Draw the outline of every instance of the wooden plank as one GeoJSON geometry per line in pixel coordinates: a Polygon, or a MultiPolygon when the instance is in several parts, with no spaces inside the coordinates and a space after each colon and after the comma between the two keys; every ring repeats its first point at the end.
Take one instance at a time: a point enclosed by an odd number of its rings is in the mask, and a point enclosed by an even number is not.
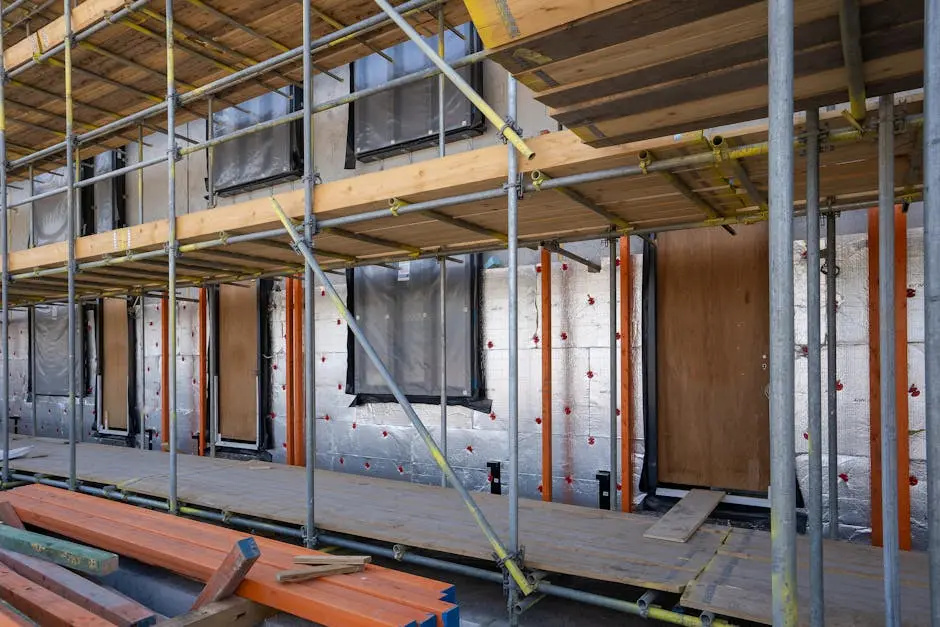
{"type": "Polygon", "coordinates": [[[895,409],[897,436],[897,479],[899,546],[901,550],[911,551],[911,497],[910,474],[910,443],[908,403],[908,341],[907,272],[908,267],[907,224],[907,216],[901,205],[895,205],[894,210],[895,242],[894,275],[894,301],[893,305],[896,332],[895,341],[896,380],[895,387],[896,405],[895,409]]]}
{"type": "Polygon", "coordinates": [[[371,556],[339,555],[316,554],[314,555],[298,555],[293,557],[293,563],[298,564],[313,565],[358,564],[363,565],[371,563],[372,559],[371,556]]]}
{"type": "Polygon", "coordinates": [[[128,343],[129,339],[127,301],[122,298],[109,298],[102,301],[103,368],[102,373],[102,423],[106,429],[127,430],[129,409],[128,394],[129,368],[130,368],[128,343]]]}
{"type": "MultiPolygon", "coordinates": [[[[4,61],[7,71],[11,71],[33,58],[34,54],[40,54],[63,42],[65,37],[65,18],[61,16],[29,36],[4,51],[4,61]]],[[[86,0],[76,5],[72,10],[72,27],[73,33],[78,33],[123,7],[123,0],[86,0]]]]}
{"type": "MultiPolygon", "coordinates": [[[[345,581],[326,579],[310,584],[294,584],[288,587],[276,584],[276,573],[289,566],[298,547],[258,538],[264,557],[254,565],[236,594],[325,625],[404,625],[419,618],[419,624],[431,615],[446,616],[455,607],[441,600],[440,589],[448,585],[427,580],[429,588],[420,590],[407,583],[417,579],[410,575],[373,567],[359,576],[345,581]],[[395,585],[396,579],[405,585],[395,585]]],[[[123,554],[197,580],[207,581],[224,559],[232,537],[241,535],[234,531],[164,515],[159,519],[184,531],[164,530],[146,514],[155,514],[117,503],[105,512],[73,509],[62,506],[77,503],[96,503],[100,500],[62,491],[27,491],[8,496],[28,512],[26,522],[78,538],[93,539],[123,554]],[[26,494],[45,495],[41,500],[27,498],[26,494]],[[56,498],[48,496],[60,492],[56,498]]]]}
{"type": "Polygon", "coordinates": [[[247,442],[254,442],[258,437],[258,388],[259,384],[258,359],[259,350],[258,323],[258,285],[256,280],[249,285],[219,285],[219,359],[218,370],[219,434],[223,439],[247,442]]]}
{"type": "Polygon", "coordinates": [[[698,529],[720,502],[726,493],[722,491],[714,491],[698,489],[692,489],[681,499],[661,518],[643,534],[645,538],[656,539],[677,542],[686,542],[698,529]]]}
{"type": "Polygon", "coordinates": [[[622,236],[619,241],[620,274],[619,278],[620,296],[620,357],[621,361],[620,374],[621,472],[621,510],[628,513],[632,511],[633,499],[633,440],[634,434],[632,364],[632,309],[634,300],[632,286],[632,263],[630,251],[630,236],[622,236]]]}
{"type": "Polygon", "coordinates": [[[546,31],[563,24],[583,18],[603,10],[630,3],[643,4],[634,0],[593,0],[581,2],[571,2],[567,0],[549,0],[540,2],[536,0],[463,0],[485,47],[489,49],[496,48],[512,41],[546,31]]]}
{"type": "Polygon", "coordinates": [[[15,510],[11,504],[7,502],[0,502],[0,522],[11,527],[19,529],[25,529],[15,510]]]}
{"type": "Polygon", "coordinates": [[[657,277],[658,443],[659,481],[686,485],[765,492],[770,482],[768,407],[764,389],[768,383],[766,364],[769,342],[767,224],[739,227],[736,237],[714,228],[699,232],[681,231],[662,233],[657,242],[657,277]]]}
{"type": "Polygon", "coordinates": [[[5,566],[0,565],[0,598],[45,627],[107,627],[113,624],[96,615],[17,574],[5,566]]]}
{"type": "Polygon", "coordinates": [[[242,582],[250,569],[260,556],[260,551],[254,539],[250,537],[237,541],[216,571],[212,575],[195,601],[191,609],[195,610],[214,602],[223,600],[231,596],[242,582]]]}
{"type": "Polygon", "coordinates": [[[329,576],[338,575],[349,574],[362,571],[364,565],[358,564],[324,564],[326,565],[308,566],[300,568],[284,570],[277,573],[276,577],[278,582],[283,583],[295,583],[302,582],[329,576]]]}
{"type": "Polygon", "coordinates": [[[19,575],[113,623],[122,627],[146,627],[156,622],[156,613],[148,608],[55,564],[4,550],[0,550],[0,562],[19,575]]]}
{"type": "Polygon", "coordinates": [[[43,559],[76,570],[99,576],[111,574],[118,569],[118,556],[110,552],[51,537],[5,525],[0,525],[0,547],[26,555],[43,559]]]}
{"type": "Polygon", "coordinates": [[[38,624],[31,620],[6,602],[0,601],[0,627],[34,627],[38,624]]]}
{"type": "Polygon", "coordinates": [[[233,597],[225,600],[214,602],[180,616],[161,622],[161,627],[254,627],[277,612],[271,608],[240,597],[233,597]]]}

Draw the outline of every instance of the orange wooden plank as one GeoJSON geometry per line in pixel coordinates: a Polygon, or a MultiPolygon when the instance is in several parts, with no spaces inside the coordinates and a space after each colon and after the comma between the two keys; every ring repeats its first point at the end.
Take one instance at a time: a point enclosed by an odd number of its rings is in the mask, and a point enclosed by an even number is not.
{"type": "Polygon", "coordinates": [[[621,510],[629,513],[632,508],[633,494],[632,465],[633,457],[632,375],[631,348],[631,310],[633,301],[631,287],[631,264],[629,236],[622,236],[620,240],[620,331],[621,371],[620,376],[621,384],[620,397],[621,431],[621,510]]]}
{"type": "Polygon", "coordinates": [[[552,271],[550,250],[541,247],[541,298],[542,318],[541,367],[542,387],[541,396],[542,432],[541,436],[542,500],[548,502],[552,501],[553,476],[552,445],[552,352],[551,277],[552,271]]]}
{"type": "Polygon", "coordinates": [[[883,546],[881,471],[880,356],[880,317],[878,301],[879,272],[878,211],[876,207],[868,210],[868,278],[869,298],[868,302],[869,318],[869,380],[870,402],[870,465],[871,523],[871,542],[873,546],[883,546]]]}
{"type": "Polygon", "coordinates": [[[0,598],[44,627],[109,627],[113,624],[19,575],[4,565],[0,565],[0,598]]]}
{"type": "MultiPolygon", "coordinates": [[[[198,544],[222,552],[244,534],[233,530],[175,517],[159,512],[137,508],[87,495],[66,492],[59,489],[36,485],[19,488],[18,496],[29,494],[30,498],[130,526],[148,532],[198,544]]],[[[351,589],[363,591],[433,612],[446,610],[437,600],[453,589],[450,584],[389,569],[369,566],[365,577],[336,579],[335,583],[351,589]]],[[[257,536],[256,541],[262,550],[261,563],[280,569],[293,568],[295,555],[323,555],[317,552],[257,536]]]]}
{"type": "Polygon", "coordinates": [[[911,550],[911,504],[909,479],[910,473],[908,394],[908,335],[907,312],[907,217],[900,205],[894,207],[895,237],[894,313],[896,329],[895,346],[896,370],[896,391],[897,455],[899,545],[901,550],[911,550]]]}
{"type": "Polygon", "coordinates": [[[293,352],[294,330],[293,320],[294,298],[294,278],[286,278],[284,283],[285,299],[285,330],[286,360],[285,369],[286,393],[286,464],[295,466],[294,451],[294,423],[295,419],[294,396],[294,356],[293,352]]]}
{"type": "MultiPolygon", "coordinates": [[[[166,543],[184,543],[199,551],[213,551],[219,562],[234,538],[245,537],[240,532],[175,517],[93,497],[40,486],[30,486],[8,493],[21,508],[32,511],[46,507],[55,507],[60,517],[87,516],[96,524],[120,529],[132,538],[150,533],[154,540],[151,544],[162,546],[166,543]]],[[[454,606],[438,601],[450,585],[432,580],[369,565],[365,572],[355,577],[336,577],[327,579],[318,585],[340,590],[347,594],[365,594],[374,598],[434,614],[443,615],[454,606]]],[[[293,566],[293,555],[313,552],[288,544],[262,538],[255,538],[262,551],[262,557],[249,574],[248,579],[257,578],[257,573],[264,572],[273,573],[293,566]]],[[[238,594],[269,605],[265,601],[248,596],[240,589],[238,594]]],[[[198,577],[189,571],[186,576],[198,577]]]]}
{"type": "MultiPolygon", "coordinates": [[[[10,494],[25,522],[91,544],[109,549],[151,565],[158,566],[200,581],[207,581],[224,559],[225,553],[188,542],[157,534],[148,538],[144,528],[118,524],[112,521],[48,503],[37,502],[10,494]]],[[[280,585],[275,580],[278,569],[265,564],[256,564],[237,591],[238,595],[285,612],[326,625],[348,625],[353,627],[375,625],[408,625],[421,616],[418,611],[331,584],[329,578],[322,579],[313,585],[296,584],[280,585]]]]}
{"type": "Polygon", "coordinates": [[[19,614],[12,608],[5,605],[0,605],[0,627],[35,627],[36,623],[19,614]]]}

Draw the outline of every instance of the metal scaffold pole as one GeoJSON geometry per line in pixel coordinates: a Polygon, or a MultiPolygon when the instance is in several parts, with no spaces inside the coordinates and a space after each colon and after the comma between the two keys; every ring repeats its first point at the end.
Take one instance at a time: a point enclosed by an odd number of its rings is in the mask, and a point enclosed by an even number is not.
{"type": "Polygon", "coordinates": [[[794,310],[792,240],[793,200],[793,31],[794,27],[793,0],[770,0],[768,20],[773,27],[769,29],[769,187],[770,273],[770,338],[771,533],[772,543],[772,623],[778,627],[794,627],[798,624],[796,590],[796,532],[794,410],[794,310]]]}
{"type": "Polygon", "coordinates": [[[809,471],[808,523],[810,539],[810,582],[811,598],[810,623],[812,627],[824,626],[823,585],[823,542],[822,452],[821,387],[821,344],[820,243],[819,184],[819,109],[813,108],[806,111],[806,182],[807,304],[808,389],[808,437],[809,471]]]}
{"type": "Polygon", "coordinates": [[[76,271],[75,250],[76,229],[74,196],[75,174],[76,166],[73,139],[74,103],[72,89],[72,36],[71,8],[72,0],[63,0],[65,29],[64,48],[66,135],[66,187],[68,290],[67,304],[68,354],[68,380],[69,486],[71,490],[77,489],[76,445],[80,423],[76,405],[76,383],[75,376],[76,354],[76,326],[75,275],[76,271]]]}
{"type": "Polygon", "coordinates": [[[511,554],[501,541],[470,493],[460,480],[425,425],[418,416],[412,405],[383,362],[340,296],[310,249],[276,199],[273,195],[271,199],[273,209],[308,266],[313,269],[324,290],[362,349],[407,416],[435,461],[468,509],[493,549],[497,560],[525,595],[534,591],[534,586],[529,580],[518,563],[517,556],[511,554]]]}
{"type": "MultiPolygon", "coordinates": [[[[447,270],[446,255],[442,255],[439,261],[440,265],[440,403],[440,445],[446,460],[448,448],[447,441],[448,420],[447,397],[447,331],[446,308],[447,270]]],[[[445,93],[445,79],[443,74],[439,74],[437,83],[438,103],[438,157],[443,158],[446,154],[445,93]]],[[[439,6],[438,11],[438,54],[441,59],[445,59],[445,29],[444,6],[439,6]]],[[[441,482],[442,488],[447,486],[446,477],[442,473],[441,482]]]]}
{"type": "MultiPolygon", "coordinates": [[[[0,330],[2,337],[0,348],[2,355],[2,365],[0,375],[0,393],[2,406],[3,460],[2,483],[7,484],[10,480],[10,462],[8,452],[10,448],[9,411],[9,336],[8,329],[9,307],[8,297],[9,271],[9,251],[7,189],[7,163],[5,97],[6,69],[4,55],[3,28],[0,24],[0,230],[2,237],[0,244],[0,256],[2,260],[2,278],[0,278],[0,299],[2,303],[0,330]]],[[[35,393],[32,400],[35,407],[35,393]]],[[[32,383],[35,387],[35,378],[32,383]]]]}
{"type": "Polygon", "coordinates": [[[176,262],[178,244],[176,234],[176,164],[177,160],[176,123],[177,100],[175,74],[173,0],[166,0],[165,16],[166,32],[166,81],[167,103],[167,151],[168,181],[168,229],[167,244],[168,264],[167,311],[168,327],[167,366],[168,380],[169,430],[169,452],[170,456],[169,499],[170,513],[177,514],[179,505],[177,500],[178,472],[176,354],[176,305],[177,301],[176,286],[176,262]]]}
{"type": "MultiPolygon", "coordinates": [[[[940,382],[940,0],[927,0],[925,20],[925,96],[924,103],[925,121],[923,139],[924,155],[925,279],[925,355],[926,381],[940,382]]],[[[928,553],[930,573],[931,627],[940,627],[940,385],[926,385],[926,419],[928,494],[928,553]]]]}
{"type": "MultiPolygon", "coordinates": [[[[306,520],[304,541],[307,547],[316,546],[315,510],[316,417],[315,340],[315,321],[314,302],[315,278],[313,269],[309,265],[304,268],[303,351],[304,375],[304,401],[306,497],[306,520]]],[[[304,193],[304,243],[312,249],[314,232],[314,215],[313,211],[315,179],[313,139],[313,65],[311,45],[312,33],[312,13],[311,0],[303,0],[303,102],[305,114],[303,119],[304,193]]]]}
{"type": "Polygon", "coordinates": [[[836,290],[838,270],[836,260],[836,229],[837,213],[831,212],[826,215],[826,266],[827,270],[826,283],[826,308],[827,388],[827,466],[829,525],[829,538],[839,539],[839,510],[838,485],[839,480],[838,453],[837,358],[838,352],[837,341],[836,290]]]}
{"type": "Polygon", "coordinates": [[[896,627],[900,626],[899,541],[897,478],[899,470],[897,466],[896,366],[895,349],[894,283],[895,229],[894,206],[894,110],[893,95],[880,97],[879,116],[879,265],[880,369],[882,482],[882,507],[885,608],[885,626],[896,627]]]}
{"type": "MultiPolygon", "coordinates": [[[[518,425],[518,211],[519,176],[518,171],[518,156],[514,147],[510,145],[507,149],[507,180],[508,293],[509,375],[508,398],[509,476],[509,535],[508,550],[511,555],[517,555],[519,551],[519,527],[518,510],[519,502],[518,425]]],[[[515,119],[517,106],[517,84],[515,78],[509,74],[507,88],[507,117],[511,120],[515,119]]],[[[514,610],[518,599],[518,591],[513,582],[509,581],[508,603],[510,624],[516,625],[519,619],[514,610]]]]}

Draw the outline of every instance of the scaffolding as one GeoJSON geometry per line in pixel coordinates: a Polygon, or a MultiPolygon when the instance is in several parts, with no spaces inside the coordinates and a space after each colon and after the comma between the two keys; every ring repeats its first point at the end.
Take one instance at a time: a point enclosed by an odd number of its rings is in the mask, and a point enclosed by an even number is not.
{"type": "MultiPolygon", "coordinates": [[[[314,291],[318,280],[422,438],[449,486],[456,491],[491,545],[502,574],[414,554],[390,555],[404,561],[509,583],[508,608],[512,623],[540,595],[553,595],[681,625],[724,624],[708,615],[688,616],[652,605],[647,595],[631,603],[542,582],[526,567],[519,539],[518,440],[518,247],[545,244],[544,239],[525,240],[518,235],[518,202],[523,193],[555,190],[611,222],[602,230],[569,237],[563,241],[604,237],[610,239],[611,373],[616,373],[616,239],[680,228],[715,227],[769,220],[771,249],[771,419],[773,624],[797,625],[794,415],[794,307],[791,233],[794,215],[806,214],[809,266],[819,268],[819,217],[827,217],[827,257],[834,268],[835,213],[870,206],[867,200],[847,199],[819,208],[820,126],[818,110],[807,110],[805,138],[795,136],[793,114],[793,0],[770,0],[769,140],[730,148],[713,136],[706,151],[660,159],[647,152],[635,164],[554,177],[535,172],[527,183],[519,173],[519,155],[528,160],[535,156],[516,124],[516,79],[508,77],[506,115],[497,114],[454,70],[486,59],[486,51],[448,63],[443,60],[444,0],[410,0],[396,7],[378,0],[376,14],[314,40],[310,23],[318,12],[309,0],[303,0],[303,44],[181,92],[175,72],[179,30],[172,0],[165,0],[164,20],[166,64],[164,97],[146,108],[85,132],[76,131],[72,50],[100,30],[148,8],[149,0],[136,0],[77,33],[72,30],[72,1],[63,0],[64,40],[12,70],[0,67],[0,150],[7,167],[0,168],[0,230],[8,234],[8,209],[64,194],[68,219],[66,264],[10,274],[9,236],[2,241],[2,365],[0,388],[4,450],[10,451],[9,311],[61,299],[68,305],[69,365],[76,363],[76,302],[131,292],[129,286],[109,287],[82,281],[82,274],[98,269],[165,259],[167,276],[133,283],[133,290],[143,296],[167,294],[168,328],[174,329],[179,288],[304,273],[304,420],[306,472],[306,523],[303,529],[229,516],[179,503],[176,362],[168,360],[169,456],[169,495],[166,502],[80,484],[76,466],[77,416],[75,367],[68,368],[69,474],[66,482],[12,472],[9,457],[3,460],[3,482],[36,481],[186,515],[293,536],[310,547],[325,542],[380,554],[389,550],[317,531],[314,488],[316,429],[314,291]],[[441,441],[436,442],[343,303],[317,256],[332,256],[317,247],[316,235],[354,224],[418,212],[490,239],[489,243],[429,251],[406,249],[408,258],[437,258],[445,277],[447,255],[506,246],[509,251],[509,535],[501,539],[447,461],[446,371],[441,374],[441,441]],[[392,197],[389,207],[321,220],[316,217],[313,115],[377,93],[437,76],[440,93],[448,79],[495,125],[508,147],[506,183],[496,188],[411,203],[392,197]],[[282,227],[182,244],[177,238],[176,163],[184,156],[203,150],[211,163],[213,149],[223,143],[298,120],[303,122],[303,221],[297,225],[272,195],[270,209],[282,227]],[[569,188],[575,185],[661,173],[668,178],[678,168],[756,157],[770,158],[769,197],[741,215],[724,216],[708,212],[703,220],[645,228],[624,222],[569,188]],[[75,193],[94,183],[135,172],[143,223],[143,168],[167,164],[167,233],[164,247],[79,263],[76,253],[75,193]],[[339,43],[351,41],[390,23],[396,25],[436,66],[316,105],[313,96],[315,57],[339,43]],[[303,109],[224,135],[194,141],[177,135],[177,112],[206,98],[210,118],[214,100],[238,84],[275,74],[302,58],[303,109]],[[64,138],[60,142],[8,161],[4,86],[33,65],[51,60],[64,55],[64,138]],[[276,262],[258,270],[244,265],[183,276],[187,253],[279,238],[287,234],[304,262],[276,262]],[[76,180],[79,149],[136,126],[139,161],[92,178],[76,180]],[[9,173],[35,167],[39,162],[65,154],[65,185],[12,202],[8,201],[9,173]],[[434,212],[460,204],[506,199],[506,233],[434,212]],[[143,160],[143,128],[165,114],[167,155],[143,160]],[[436,52],[404,18],[410,13],[437,9],[439,46],[436,52]],[[800,210],[793,191],[794,147],[807,151],[807,196],[800,210]]],[[[879,108],[880,305],[882,458],[886,624],[900,625],[896,485],[897,481],[893,315],[893,209],[897,194],[893,179],[895,121],[893,96],[883,96],[879,108]]],[[[907,125],[923,126],[926,272],[926,381],[940,381],[940,136],[940,0],[926,0],[924,114],[904,120],[907,125]]],[[[810,392],[809,399],[811,584],[811,623],[823,625],[822,486],[837,479],[834,465],[822,474],[821,352],[819,316],[809,319],[810,392]]],[[[940,627],[940,482],[928,480],[930,582],[933,625],[940,627]]],[[[926,385],[928,476],[940,478],[940,387],[926,385]]],[[[850,81],[852,125],[825,133],[827,143],[859,141],[866,112],[863,85],[850,81]]],[[[611,437],[610,475],[628,477],[630,461],[611,437]]],[[[361,259],[333,255],[339,268],[403,259],[398,253],[361,259]]],[[[832,281],[827,298],[830,338],[834,337],[835,292],[832,281]]],[[[821,298],[818,281],[809,281],[808,306],[818,311],[821,298]]],[[[611,434],[617,433],[617,385],[611,383],[611,434]]],[[[837,502],[829,499],[830,534],[838,533],[837,502]]],[[[834,389],[834,342],[829,339],[829,393],[834,389]]],[[[444,114],[439,113],[439,157],[444,157],[444,114]]],[[[210,446],[214,447],[219,419],[210,418],[210,446]]],[[[167,354],[176,354],[175,333],[169,333],[167,354]]],[[[834,403],[830,402],[829,431],[834,433],[834,403]]],[[[439,349],[446,351],[446,334],[442,329],[439,349]]],[[[21,0],[4,8],[4,14],[23,4],[21,0]]],[[[618,509],[617,499],[611,495],[610,509],[618,509]]],[[[628,257],[628,243],[619,253],[628,257]]]]}

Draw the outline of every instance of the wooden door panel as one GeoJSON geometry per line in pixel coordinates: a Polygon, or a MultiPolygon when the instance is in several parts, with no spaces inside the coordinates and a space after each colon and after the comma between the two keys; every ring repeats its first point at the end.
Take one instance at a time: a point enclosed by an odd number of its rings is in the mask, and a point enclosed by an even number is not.
{"type": "Polygon", "coordinates": [[[259,349],[258,326],[258,283],[221,286],[219,292],[219,356],[218,373],[219,433],[223,439],[253,442],[257,439],[258,413],[258,353],[259,349]]]}
{"type": "Polygon", "coordinates": [[[105,429],[118,430],[128,430],[128,406],[129,356],[129,335],[127,303],[123,298],[108,298],[102,300],[102,379],[101,383],[102,423],[105,429]]]}
{"type": "Polygon", "coordinates": [[[768,233],[766,224],[737,227],[736,237],[719,228],[666,232],[657,237],[657,397],[659,482],[753,491],[766,491],[769,484],[769,414],[767,388],[769,381],[769,300],[768,233]]]}

